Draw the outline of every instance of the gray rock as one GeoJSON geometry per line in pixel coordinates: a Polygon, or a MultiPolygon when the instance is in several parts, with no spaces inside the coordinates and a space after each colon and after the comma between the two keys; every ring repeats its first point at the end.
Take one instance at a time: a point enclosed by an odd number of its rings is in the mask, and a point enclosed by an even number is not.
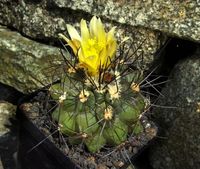
{"type": "Polygon", "coordinates": [[[144,1],[136,0],[132,1],[118,0],[113,1],[109,0],[98,0],[100,1],[86,0],[83,1],[79,0],[74,0],[70,1],[62,0],[55,0],[56,5],[61,8],[68,8],[76,10],[81,10],[93,14],[105,17],[116,21],[122,23],[128,24],[134,26],[140,26],[152,29],[153,30],[158,30],[174,36],[174,35],[182,38],[186,38],[197,41],[200,41],[200,1],[194,1],[190,0],[186,1],[179,1],[169,0],[165,1],[155,0],[154,1],[150,0],[144,1]]]}
{"type": "Polygon", "coordinates": [[[97,1],[91,0],[39,0],[35,1],[31,0],[18,0],[14,1],[10,0],[0,0],[0,23],[12,26],[18,29],[27,35],[34,37],[38,37],[42,35],[47,38],[48,37],[56,36],[59,30],[64,30],[65,22],[76,22],[77,18],[90,18],[91,15],[97,15],[108,20],[128,25],[147,28],[153,30],[158,30],[166,33],[172,36],[176,36],[189,39],[200,42],[200,2],[191,0],[183,1],[179,1],[169,0],[165,1],[155,0],[140,1],[140,0],[129,1],[121,0],[99,0],[97,1]]]}
{"type": "Polygon", "coordinates": [[[0,82],[9,85],[22,92],[25,93],[31,92],[47,85],[58,79],[60,75],[59,71],[61,67],[59,66],[61,58],[62,58],[60,53],[59,48],[54,47],[35,42],[26,38],[25,38],[18,33],[9,30],[2,27],[0,27],[0,58],[0,82]]]}
{"type": "Polygon", "coordinates": [[[169,83],[164,89],[162,93],[165,97],[160,98],[158,104],[163,107],[154,108],[153,110],[156,121],[160,126],[163,131],[162,136],[157,144],[151,150],[150,156],[152,165],[153,165],[154,169],[190,169],[188,168],[196,169],[200,168],[200,127],[200,53],[196,53],[193,57],[185,59],[176,65],[170,77],[171,81],[169,83]]]}
{"type": "Polygon", "coordinates": [[[9,118],[13,117],[15,113],[16,109],[16,106],[15,106],[10,103],[4,102],[0,102],[0,137],[9,132],[10,131],[8,127],[7,129],[7,126],[10,125],[9,118]]]}

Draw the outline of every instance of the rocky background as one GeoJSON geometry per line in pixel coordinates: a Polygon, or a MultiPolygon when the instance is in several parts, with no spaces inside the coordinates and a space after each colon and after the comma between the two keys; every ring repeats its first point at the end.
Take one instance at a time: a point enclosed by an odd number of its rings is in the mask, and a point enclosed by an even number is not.
{"type": "Polygon", "coordinates": [[[158,99],[157,103],[152,108],[152,117],[160,128],[160,133],[154,145],[150,148],[148,156],[149,162],[154,169],[196,169],[200,168],[200,94],[200,51],[199,47],[200,37],[200,0],[168,0],[164,1],[156,0],[95,0],[16,0],[0,0],[0,84],[7,85],[13,87],[17,91],[9,90],[0,87],[0,156],[2,160],[2,167],[7,169],[15,165],[9,166],[4,157],[6,152],[11,152],[10,158],[16,150],[16,135],[16,126],[13,133],[8,128],[9,119],[15,112],[17,101],[22,95],[32,92],[58,79],[60,70],[55,68],[60,64],[61,55],[60,50],[61,46],[57,38],[57,34],[66,30],[66,22],[77,26],[82,18],[90,20],[93,15],[100,16],[103,21],[108,27],[116,25],[118,29],[117,37],[122,38],[127,35],[132,37],[137,48],[143,41],[141,50],[144,52],[144,69],[147,70],[153,65],[157,64],[162,65],[159,70],[161,75],[169,75],[169,81],[163,89],[162,94],[158,99]]]}

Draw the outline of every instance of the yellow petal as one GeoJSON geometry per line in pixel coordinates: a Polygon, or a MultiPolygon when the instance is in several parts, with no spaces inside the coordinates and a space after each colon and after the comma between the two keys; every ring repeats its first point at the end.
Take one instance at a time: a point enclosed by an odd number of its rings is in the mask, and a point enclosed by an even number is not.
{"type": "Polygon", "coordinates": [[[115,40],[114,34],[115,32],[116,27],[112,27],[112,28],[107,34],[107,43],[109,43],[114,40],[115,40]]]}
{"type": "Polygon", "coordinates": [[[89,31],[85,20],[83,19],[82,19],[80,24],[81,26],[80,25],[81,29],[81,35],[82,41],[85,41],[89,39],[90,37],[89,31]]]}
{"type": "Polygon", "coordinates": [[[74,40],[72,39],[76,39],[80,41],[81,41],[81,38],[76,29],[71,25],[67,24],[67,29],[71,39],[74,40]]]}
{"type": "Polygon", "coordinates": [[[78,55],[79,63],[84,63],[85,61],[85,59],[82,48],[80,48],[78,52],[78,55]]]}
{"type": "Polygon", "coordinates": [[[110,61],[109,57],[107,56],[107,52],[106,47],[100,52],[99,56],[100,60],[99,58],[99,64],[101,64],[101,68],[105,68],[109,65],[110,61]]]}
{"type": "Polygon", "coordinates": [[[64,40],[68,43],[70,40],[64,35],[60,33],[58,34],[59,38],[64,40]]]}
{"type": "Polygon", "coordinates": [[[107,51],[107,55],[111,58],[113,57],[116,51],[117,45],[116,41],[113,41],[113,42],[109,44],[107,51]]]}
{"type": "Polygon", "coordinates": [[[88,59],[84,57],[84,54],[82,49],[81,48],[78,52],[79,59],[79,63],[81,66],[81,67],[85,68],[90,75],[95,75],[96,73],[96,69],[94,65],[91,61],[88,61],[88,59]]]}
{"type": "Polygon", "coordinates": [[[86,63],[90,68],[95,69],[98,67],[97,63],[98,57],[92,56],[90,58],[89,56],[86,60],[86,63]]]}
{"type": "Polygon", "coordinates": [[[96,29],[97,25],[96,27],[97,21],[97,20],[96,16],[93,16],[91,20],[89,25],[90,33],[91,37],[93,38],[93,37],[97,35],[94,33],[96,33],[96,29]]]}
{"type": "Polygon", "coordinates": [[[103,24],[102,23],[100,18],[98,18],[95,33],[96,34],[98,38],[98,42],[100,42],[104,44],[105,44],[106,40],[106,35],[103,24]]]}
{"type": "Polygon", "coordinates": [[[73,39],[75,40],[72,40],[74,45],[75,45],[77,49],[79,49],[81,45],[81,42],[79,40],[73,39]]]}
{"type": "Polygon", "coordinates": [[[75,55],[77,54],[77,51],[80,47],[80,41],[76,40],[77,39],[71,40],[70,40],[64,35],[60,33],[61,34],[58,34],[59,37],[63,39],[63,40],[67,42],[67,46],[68,44],[72,49],[75,55]]]}
{"type": "Polygon", "coordinates": [[[77,54],[78,49],[75,44],[71,39],[69,42],[68,40],[68,44],[72,49],[75,55],[77,54]]]}

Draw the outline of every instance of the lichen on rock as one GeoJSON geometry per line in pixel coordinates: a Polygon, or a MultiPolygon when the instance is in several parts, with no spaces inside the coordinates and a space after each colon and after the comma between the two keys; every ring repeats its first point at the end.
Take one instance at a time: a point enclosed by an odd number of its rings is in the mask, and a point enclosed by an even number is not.
{"type": "Polygon", "coordinates": [[[0,38],[1,36],[0,45],[0,57],[1,55],[0,64],[0,71],[1,75],[0,78],[0,82],[14,87],[18,90],[24,93],[28,93],[34,91],[51,83],[59,78],[59,69],[55,66],[60,64],[59,58],[61,58],[59,48],[54,47],[35,42],[22,36],[18,33],[2,27],[0,29],[0,38]]]}

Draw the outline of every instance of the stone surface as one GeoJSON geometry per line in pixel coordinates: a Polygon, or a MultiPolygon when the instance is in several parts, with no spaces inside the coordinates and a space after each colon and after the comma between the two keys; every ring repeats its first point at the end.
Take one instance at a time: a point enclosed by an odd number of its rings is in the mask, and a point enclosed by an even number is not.
{"type": "Polygon", "coordinates": [[[167,85],[162,92],[164,96],[160,98],[157,104],[162,106],[153,109],[154,115],[156,121],[160,126],[163,132],[161,134],[162,137],[158,138],[159,142],[151,150],[150,158],[154,169],[190,169],[188,168],[196,169],[200,168],[200,126],[200,52],[197,52],[195,55],[179,62],[175,67],[170,77],[170,81],[167,85]]]}
{"type": "Polygon", "coordinates": [[[0,102],[0,137],[9,132],[10,131],[8,127],[10,125],[9,118],[13,117],[15,113],[16,110],[16,106],[12,105],[11,103],[5,102],[0,102]]]}
{"type": "MultiPolygon", "coordinates": [[[[16,29],[24,35],[32,38],[38,40],[40,40],[46,43],[59,43],[57,37],[59,32],[66,32],[66,23],[69,23],[73,25],[78,26],[82,18],[83,18],[89,21],[92,17],[93,14],[101,13],[100,7],[103,8],[101,4],[103,2],[93,1],[65,1],[39,0],[35,1],[31,0],[20,0],[15,1],[9,0],[0,0],[0,23],[14,28],[16,29]],[[91,7],[96,8],[94,7],[98,8],[92,12],[91,7]],[[79,7],[77,6],[79,3],[79,7]],[[90,5],[93,4],[93,6],[90,5]]],[[[134,27],[127,24],[121,24],[118,18],[113,18],[110,16],[114,15],[114,11],[111,11],[103,14],[105,15],[100,15],[104,23],[107,23],[107,26],[116,25],[117,27],[118,35],[122,40],[125,35],[125,33],[132,38],[135,45],[138,46],[143,42],[142,48],[143,52],[145,67],[147,67],[154,59],[154,55],[158,48],[165,42],[165,38],[161,36],[160,32],[154,31],[144,28],[138,27],[134,27]]],[[[108,5],[106,9],[111,8],[110,4],[106,4],[108,5]]],[[[119,9],[117,12],[122,13],[119,9]]],[[[114,7],[117,6],[113,3],[114,7]]]]}
{"type": "Polygon", "coordinates": [[[77,0],[68,1],[64,0],[55,0],[56,5],[61,8],[68,8],[76,10],[82,10],[92,14],[97,14],[95,15],[103,16],[116,21],[122,23],[128,24],[134,26],[140,26],[153,29],[151,30],[157,30],[173,35],[178,36],[182,38],[188,38],[196,41],[200,41],[200,1],[186,0],[188,1],[172,0],[163,1],[157,0],[147,0],[143,1],[139,0],[132,0],[128,1],[124,0],[108,0],[110,1],[102,0],[97,1],[89,0],[90,1],[84,0],[85,1],[77,0]]]}
{"type": "Polygon", "coordinates": [[[65,22],[75,22],[79,16],[79,19],[83,17],[88,18],[92,15],[97,15],[108,20],[128,25],[137,26],[159,31],[164,32],[172,36],[176,36],[189,39],[200,42],[200,1],[188,0],[184,1],[180,0],[169,0],[165,1],[155,0],[132,0],[128,1],[124,0],[99,0],[97,1],[91,0],[39,0],[35,1],[31,0],[18,0],[14,1],[10,0],[0,0],[0,23],[12,26],[18,29],[27,35],[38,36],[42,35],[47,38],[57,34],[57,32],[64,29],[65,22]]]}
{"type": "Polygon", "coordinates": [[[60,62],[58,61],[62,58],[60,53],[59,48],[54,47],[35,42],[26,38],[25,38],[18,33],[9,30],[2,27],[0,27],[0,58],[0,82],[8,85],[13,87],[21,92],[26,93],[36,90],[49,84],[58,79],[59,73],[58,65],[60,62]]]}

